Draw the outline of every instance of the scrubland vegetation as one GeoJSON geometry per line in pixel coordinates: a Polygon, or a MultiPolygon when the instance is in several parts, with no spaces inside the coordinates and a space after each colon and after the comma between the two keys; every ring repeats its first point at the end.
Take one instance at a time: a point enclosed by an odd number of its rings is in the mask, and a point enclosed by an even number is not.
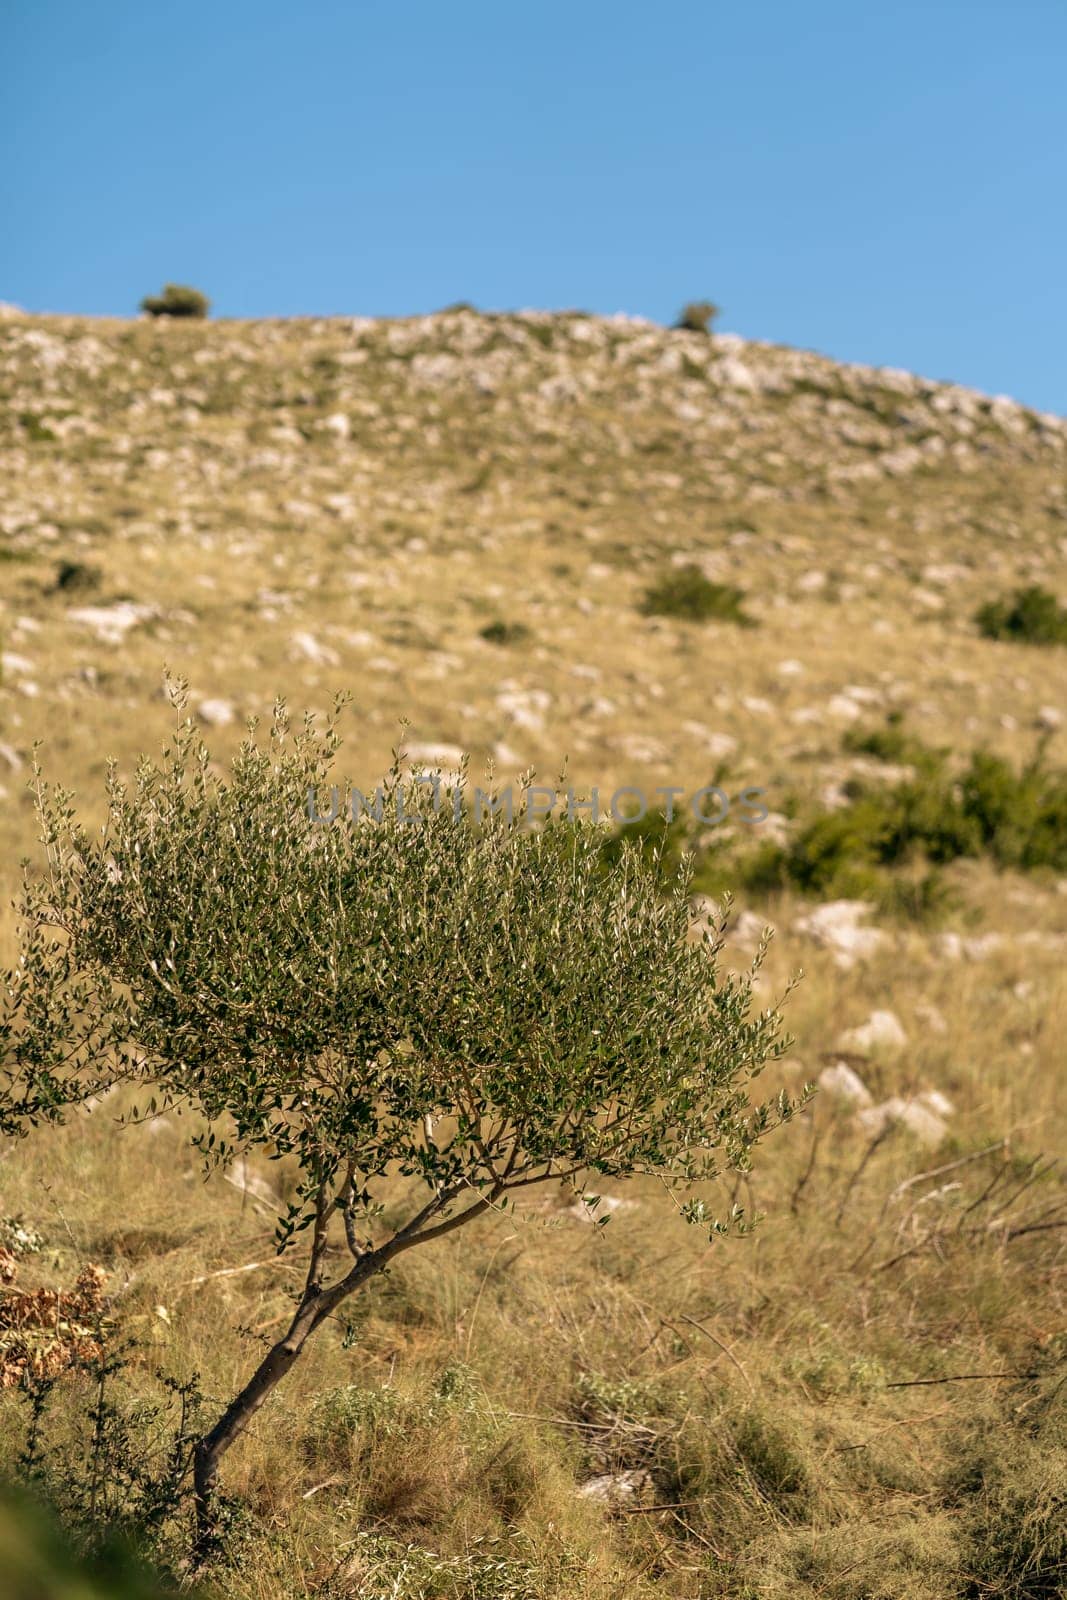
{"type": "Polygon", "coordinates": [[[204,294],[193,287],[167,283],[159,296],[145,296],[141,303],[141,310],[151,316],[207,318],[211,303],[204,294]]]}
{"type": "MultiPolygon", "coordinates": [[[[752,981],[754,1007],[772,1009],[802,966],[784,1018],[795,1044],[753,1083],[753,1103],[818,1094],[735,1168],[699,1186],[708,1216],[762,1220],[723,1239],[685,1219],[654,1171],[556,1177],[393,1260],[330,1316],[222,1461],[215,1546],[196,1583],[213,1596],[500,1600],[721,1597],[731,1600],[1051,1600],[1066,1583],[1062,1061],[1067,1026],[1064,731],[1067,658],[1054,626],[1067,587],[1067,429],[1061,421],[947,385],[699,332],[571,315],[482,316],[463,306],[426,320],[255,324],[6,317],[0,324],[3,471],[0,723],[5,965],[16,961],[20,855],[35,896],[52,893],[30,793],[32,743],[90,831],[106,817],[106,757],[133,794],[173,729],[164,666],[191,678],[190,709],[210,751],[204,794],[231,773],[247,714],[268,719],[275,697],[326,714],[337,689],[354,691],[339,724],[352,777],[372,789],[408,715],[407,768],[481,766],[590,786],[762,787],[770,817],[703,829],[686,810],[624,829],[657,886],[647,925],[682,932],[668,879],[691,851],[690,939],[716,926],[732,890],[720,979],[743,986],[766,922],[777,930],[752,981]],[[733,594],[750,628],[704,588],[733,594]]],[[[292,1146],[241,1150],[233,1104],[170,1104],[139,1075],[153,1052],[232,1089],[264,1040],[216,1032],[240,993],[308,1043],[324,1019],[308,974],[372,906],[308,927],[270,902],[271,851],[211,822],[197,851],[191,826],[132,829],[154,890],[137,911],[138,871],[89,878],[100,960],[91,990],[37,1014],[37,1127],[21,1139],[12,1102],[0,1162],[0,1439],[13,1475],[53,1506],[63,1532],[5,1501],[0,1558],[19,1581],[118,1596],[191,1585],[193,1449],[293,1320],[307,1285],[308,1231],[278,1255],[277,1238],[307,1215],[306,1163],[292,1146]],[[223,864],[226,914],[197,978],[199,1036],[178,1009],[125,1063],[130,1081],[109,1088],[106,1050],[87,1052],[91,1094],[62,1122],[47,1115],[60,1038],[45,1019],[116,1018],[99,1000],[167,948],[187,952],[223,864]],[[96,1578],[72,1576],[80,1554],[97,1557],[96,1578]]],[[[579,972],[570,1057],[602,1004],[616,1025],[641,1003],[649,963],[628,982],[579,972]]],[[[425,938],[405,1001],[425,1048],[450,1025],[425,938]]],[[[523,982],[460,985],[497,1020],[549,986],[544,943],[523,982]]],[[[391,1169],[379,1184],[380,1228],[403,1226],[419,1174],[391,1169]]],[[[586,882],[617,883],[626,852],[604,829],[586,882]]],[[[320,1260],[326,1284],[354,1263],[338,1212],[320,1260]]],[[[443,948],[462,948],[453,893],[438,929],[443,948]]],[[[513,1015],[506,1065],[531,1019],[513,1015]]]]}

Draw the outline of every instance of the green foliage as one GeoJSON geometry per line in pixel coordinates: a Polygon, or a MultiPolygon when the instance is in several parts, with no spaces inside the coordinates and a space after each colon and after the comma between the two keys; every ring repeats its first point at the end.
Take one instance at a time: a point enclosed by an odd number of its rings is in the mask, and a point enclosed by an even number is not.
{"type": "Polygon", "coordinates": [[[597,1473],[643,1468],[656,1473],[671,1472],[671,1445],[678,1435],[680,1419],[689,1408],[685,1393],[668,1389],[662,1380],[612,1377],[591,1371],[580,1375],[576,1387],[574,1411],[582,1424],[581,1442],[587,1470],[597,1473]]]}
{"type": "Polygon", "coordinates": [[[649,811],[641,818],[621,823],[604,837],[602,851],[605,870],[611,871],[617,868],[628,849],[637,849],[648,867],[662,876],[669,884],[683,867],[685,857],[691,848],[689,823],[685,816],[676,811],[669,821],[664,811],[649,811]]]}
{"type": "Polygon", "coordinates": [[[85,1557],[97,1560],[114,1550],[144,1551],[163,1564],[180,1559],[188,1531],[183,1488],[200,1428],[203,1399],[195,1376],[184,1383],[159,1372],[149,1387],[131,1348],[100,1349],[62,1389],[55,1377],[25,1375],[20,1394],[27,1407],[24,1443],[17,1464],[20,1479],[60,1514],[67,1533],[85,1557]]]}
{"type": "Polygon", "coordinates": [[[678,329],[691,331],[710,335],[713,323],[719,314],[719,307],[711,301],[704,300],[685,304],[675,325],[678,329]]]}
{"type": "Polygon", "coordinates": [[[321,1465],[322,1461],[345,1465],[392,1439],[410,1439],[421,1430],[433,1434],[449,1416],[475,1412],[481,1401],[481,1390],[472,1371],[459,1362],[445,1368],[432,1392],[422,1400],[389,1386],[368,1388],[353,1383],[326,1391],[313,1403],[302,1440],[310,1458],[321,1465]]]}
{"type": "Polygon", "coordinates": [[[552,349],[556,341],[556,328],[552,322],[526,322],[524,326],[524,330],[530,339],[544,349],[552,349]]]}
{"type": "MultiPolygon", "coordinates": [[[[187,717],[158,765],[143,757],[131,784],[108,768],[106,827],[91,834],[75,817],[70,793],[36,782],[48,871],[24,884],[22,961],[6,979],[0,1111],[8,1131],[62,1118],[70,1107],[119,1082],[141,1088],[150,1113],[169,1106],[195,1113],[193,1142],[209,1169],[255,1150],[296,1166],[296,1193],[278,1227],[279,1250],[306,1234],[309,1269],[292,1324],[196,1450],[199,1550],[208,1549],[217,1462],[326,1316],[400,1254],[510,1203],[514,1191],[550,1179],[651,1174],[675,1192],[748,1167],[754,1145],[798,1108],[784,1092],[763,1106],[750,1103],[750,1082],[788,1047],[774,1006],[752,1014],[752,977],[717,970],[721,937],[690,941],[687,875],[663,892],[661,876],[633,846],[605,873],[600,830],[584,819],[532,829],[522,808],[470,809],[465,768],[451,790],[404,778],[398,757],[369,807],[324,824],[318,812],[339,746],[335,714],[321,734],[309,716],[296,734],[282,705],[262,746],[253,725],[223,777],[187,717]],[[384,1222],[384,1184],[409,1180],[406,1220],[384,1222]],[[326,1281],[328,1240],[340,1227],[352,1262],[326,1281]]],[[[710,1220],[703,1203],[685,1214],[720,1234],[738,1220],[710,1220]]]]}
{"type": "Polygon", "coordinates": [[[646,592],[641,608],[644,614],[664,616],[692,622],[703,622],[711,620],[729,621],[745,627],[755,626],[753,619],[743,611],[744,594],[738,588],[709,581],[697,565],[687,564],[671,570],[646,592]]]}
{"type": "Polygon", "coordinates": [[[455,1360],[446,1365],[440,1374],[435,1387],[435,1398],[441,1405],[464,1410],[474,1409],[481,1401],[482,1391],[476,1373],[464,1362],[455,1360]]]}
{"type": "Polygon", "coordinates": [[[666,1392],[661,1381],[628,1377],[612,1377],[598,1372],[585,1372],[579,1376],[576,1387],[578,1415],[589,1423],[617,1425],[625,1423],[640,1423],[652,1417],[671,1416],[679,1406],[685,1407],[685,1394],[666,1392]]]}
{"type": "Polygon", "coordinates": [[[905,730],[903,716],[899,711],[888,714],[885,725],[874,729],[846,731],[842,740],[842,748],[851,753],[870,756],[883,762],[911,766],[923,771],[941,768],[946,752],[932,749],[905,730]]]}
{"type": "Polygon", "coordinates": [[[311,1409],[303,1441],[311,1459],[318,1463],[350,1465],[357,1440],[361,1449],[370,1449],[380,1441],[407,1435],[424,1420],[418,1409],[395,1389],[387,1387],[371,1389],[352,1384],[327,1391],[316,1399],[311,1409]]]}
{"type": "Polygon", "coordinates": [[[1067,771],[1045,768],[1040,753],[1017,775],[1005,761],[986,753],[975,754],[960,783],[958,808],[978,832],[979,848],[988,852],[998,864],[1022,870],[1034,870],[1047,867],[1059,872],[1067,871],[1067,771]]]}
{"type": "Polygon", "coordinates": [[[297,1156],[304,1176],[284,1237],[311,1223],[322,1186],[339,1183],[364,1221],[376,1214],[369,1186],[392,1170],[424,1181],[437,1196],[428,1209],[566,1171],[653,1171],[673,1181],[695,1181],[746,1150],[773,1118],[769,1107],[750,1118],[738,1086],[784,1048],[776,1011],[749,1020],[750,982],[716,974],[715,948],[688,945],[686,883],[680,878],[667,898],[636,847],[623,852],[612,875],[603,874],[600,832],[579,819],[538,831],[501,811],[476,825],[458,803],[466,778],[438,809],[426,785],[405,787],[395,767],[382,791],[381,816],[327,825],[309,818],[308,794],[322,798],[338,743],[333,722],[321,736],[308,721],[297,736],[279,708],[267,748],[246,739],[223,782],[188,720],[159,767],[143,760],[131,789],[109,771],[107,829],[99,838],[76,823],[68,794],[39,789],[50,872],[25,888],[25,958],[9,987],[18,1028],[8,1072],[8,1114],[55,1116],[106,1080],[139,1083],[161,1104],[192,1104],[208,1121],[199,1145],[209,1165],[256,1147],[297,1156]]]}
{"type": "Polygon", "coordinates": [[[185,1584],[172,1586],[154,1573],[126,1542],[114,1534],[102,1540],[91,1554],[83,1553],[51,1509],[37,1499],[13,1488],[5,1488],[0,1496],[0,1563],[6,1600],[150,1600],[161,1600],[181,1593],[195,1600],[194,1591],[185,1584]]]}
{"type": "Polygon", "coordinates": [[[34,414],[26,412],[20,414],[19,420],[30,442],[35,443],[57,443],[57,436],[54,431],[45,424],[34,414]]]}
{"type": "Polygon", "coordinates": [[[838,809],[811,814],[799,796],[786,797],[786,810],[801,815],[798,829],[786,843],[757,843],[747,849],[730,836],[709,844],[683,812],[668,822],[662,811],[620,825],[603,839],[605,865],[612,866],[627,846],[637,848],[650,868],[669,881],[691,853],[694,888],[716,897],[740,885],[756,894],[774,893],[790,887],[812,897],[872,899],[888,913],[917,921],[935,921],[954,901],[941,869],[959,858],[989,857],[999,866],[1024,871],[1067,870],[1067,772],[1045,765],[1042,746],[1020,771],[988,752],[974,752],[962,774],[951,770],[947,752],[927,747],[892,716],[884,727],[845,734],[844,749],[913,770],[894,783],[865,778],[847,784],[848,802],[838,809]]]}
{"type": "Polygon", "coordinates": [[[140,302],[140,309],[152,317],[207,318],[211,302],[201,291],[189,286],[167,283],[160,296],[147,296],[140,302]]]}
{"type": "Polygon", "coordinates": [[[1048,646],[1067,643],[1067,611],[1050,592],[1037,584],[1017,589],[1012,596],[990,601],[981,607],[974,617],[980,632],[987,638],[1048,646]]]}
{"type": "Polygon", "coordinates": [[[919,917],[929,916],[944,904],[945,889],[936,872],[927,871],[964,857],[988,856],[999,866],[1021,870],[1067,870],[1067,772],[1045,766],[1042,747],[1018,773],[1006,761],[987,752],[975,752],[961,775],[953,776],[944,753],[927,749],[892,722],[886,729],[847,738],[848,748],[914,766],[914,776],[893,784],[854,782],[848,805],[810,818],[786,845],[764,845],[740,868],[745,885],[759,892],[793,886],[806,894],[829,897],[872,896],[891,908],[919,917]]]}

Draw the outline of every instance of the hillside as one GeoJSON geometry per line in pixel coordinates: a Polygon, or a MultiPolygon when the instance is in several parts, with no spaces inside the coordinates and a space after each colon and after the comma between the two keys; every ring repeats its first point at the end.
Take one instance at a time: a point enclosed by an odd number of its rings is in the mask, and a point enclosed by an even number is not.
{"type": "MultiPolygon", "coordinates": [[[[484,314],[459,306],[429,317],[214,323],[0,315],[0,960],[12,956],[18,857],[36,848],[27,780],[36,739],[47,771],[98,816],[107,757],[125,773],[173,727],[164,672],[185,675],[205,737],[221,762],[280,694],[299,712],[351,690],[341,765],[372,785],[402,733],[415,763],[493,762],[505,781],[528,767],[578,789],[761,787],[771,816],[753,829],[689,830],[702,892],[737,891],[728,961],[746,964],[765,918],[778,929],[761,983],[776,994],[800,965],[807,973],[786,1014],[797,1041],[781,1082],[821,1081],[812,1111],[772,1141],[736,1197],[767,1218],[752,1238],[711,1247],[639,1183],[601,1239],[572,1198],[553,1195],[403,1262],[378,1284],[234,1453],[229,1482],[251,1508],[221,1595],[547,1600],[725,1596],[733,1600],[1044,1600],[1065,1574],[1055,1503],[1063,1464],[1063,1187],[1047,1159],[1063,1140],[1058,1080],[1067,1018],[1066,650],[983,636],[975,612],[1030,585],[1067,599],[1067,421],[957,386],[765,344],[573,313],[484,314]],[[693,568],[729,591],[718,620],[657,613],[648,592],[693,568]],[[903,839],[870,863],[858,858],[887,818],[903,839]],[[836,816],[856,829],[828,842],[816,829],[836,816]]],[[[0,1169],[0,1217],[23,1217],[41,1239],[19,1264],[20,1284],[70,1282],[86,1260],[104,1266],[122,1331],[136,1339],[132,1392],[150,1393],[154,1368],[199,1373],[214,1405],[287,1310],[290,1267],[271,1258],[272,1223],[294,1180],[283,1163],[204,1182],[173,1117],[121,1132],[100,1107],[87,1127],[44,1131],[0,1169]]],[[[25,1418],[4,1395],[0,1436],[16,1452],[25,1418]]],[[[61,1418],[76,1414],[77,1388],[59,1386],[61,1418]]]]}
{"type": "Polygon", "coordinates": [[[377,771],[405,714],[414,738],[555,770],[565,754],[583,782],[694,781],[723,736],[738,739],[749,775],[780,756],[795,761],[814,734],[849,716],[844,691],[862,708],[914,711],[930,734],[1021,749],[1041,706],[1064,702],[1063,663],[975,639],[974,607],[1016,583],[1061,583],[1067,559],[1067,423],[963,389],[769,346],[576,315],[481,315],[463,310],[391,323],[345,320],[193,325],[11,316],[0,322],[5,740],[23,749],[35,727],[48,731],[53,761],[100,767],[97,731],[106,720],[121,757],[168,721],[157,701],[163,662],[190,675],[196,696],[230,701],[239,720],[285,693],[294,704],[324,703],[339,684],[355,689],[362,760],[377,771]],[[642,592],[668,564],[690,560],[746,592],[763,632],[680,628],[638,612],[642,592]],[[479,637],[494,620],[528,629],[509,649],[479,637]]]}

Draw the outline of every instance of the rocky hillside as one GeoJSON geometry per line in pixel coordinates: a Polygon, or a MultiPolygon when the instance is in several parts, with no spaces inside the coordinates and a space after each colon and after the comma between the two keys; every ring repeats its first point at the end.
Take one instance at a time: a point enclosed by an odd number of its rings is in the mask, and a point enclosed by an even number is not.
{"type": "MultiPolygon", "coordinates": [[[[25,786],[35,737],[47,770],[98,814],[106,756],[126,770],[172,726],[163,669],[189,677],[194,711],[220,759],[279,692],[295,707],[323,708],[344,688],[345,774],[374,782],[407,716],[414,759],[494,758],[504,779],[532,763],[550,784],[566,758],[575,787],[764,787],[771,815],[757,827],[696,842],[701,864],[739,892],[723,962],[746,966],[768,919],[779,931],[756,983],[774,997],[805,967],[785,1014],[796,1043],[767,1090],[819,1084],[810,1112],[773,1134],[750,1176],[714,1188],[713,1210],[766,1214],[755,1236],[714,1245],[675,1215],[658,1182],[611,1183],[606,1231],[574,1195],[552,1192],[396,1259],[349,1320],[335,1319],[229,1458],[225,1488],[242,1510],[216,1584],[225,1600],[357,1596],[634,1600],[952,1600],[1061,1593],[1064,1576],[1063,1272],[1062,1059],[1067,1020],[1067,652],[1054,599],[1067,603],[1067,424],[964,389],[754,343],[570,314],[489,316],[458,308],[426,319],[187,324],[8,316],[0,319],[0,892],[0,964],[15,942],[7,902],[35,830],[25,786]],[[985,636],[977,610],[1039,585],[1050,646],[985,636]]],[[[167,1457],[166,1393],[151,1374],[199,1375],[212,1411],[292,1309],[293,1272],[272,1241],[298,1180],[291,1163],[251,1157],[206,1180],[177,1113],[119,1119],[107,1108],[40,1132],[0,1169],[0,1218],[20,1287],[55,1292],[98,1264],[113,1313],[121,1411],[107,1410],[116,1517],[142,1466],[167,1457]]],[[[97,1528],[96,1384],[57,1383],[43,1425],[59,1503],[97,1528]]],[[[37,1414],[13,1386],[0,1399],[0,1457],[24,1461],[37,1414]]],[[[173,1517],[159,1548],[171,1560],[188,1534],[173,1517]]]]}
{"type": "Polygon", "coordinates": [[[5,845],[25,842],[28,820],[17,770],[35,734],[79,784],[111,748],[123,761],[168,725],[160,688],[164,664],[189,676],[204,718],[225,742],[280,692],[296,705],[324,706],[336,687],[354,689],[365,775],[379,771],[405,714],[415,741],[447,758],[460,749],[556,773],[564,756],[583,783],[693,783],[726,756],[748,781],[771,781],[807,762],[820,780],[836,728],[895,708],[951,744],[994,743],[1020,755],[1067,690],[1061,652],[1037,652],[976,637],[975,606],[1024,582],[1062,588],[1067,542],[1067,422],[968,389],[736,338],[668,330],[639,319],[540,313],[489,315],[458,307],[426,318],[180,323],[6,314],[0,321],[3,678],[0,696],[5,845]],[[743,591],[757,630],[644,616],[641,596],[664,571],[689,562],[743,591]]]}

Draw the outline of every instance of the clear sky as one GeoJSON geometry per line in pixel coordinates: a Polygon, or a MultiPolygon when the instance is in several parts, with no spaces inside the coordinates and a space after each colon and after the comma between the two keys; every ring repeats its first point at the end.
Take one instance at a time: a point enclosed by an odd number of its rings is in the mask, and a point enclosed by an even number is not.
{"type": "Polygon", "coordinates": [[[671,321],[684,301],[707,297],[723,306],[720,328],[1010,394],[1042,409],[1067,410],[1067,0],[800,0],[664,1],[368,0],[4,0],[0,57],[0,297],[31,309],[126,314],[167,279],[202,287],[219,315],[412,314],[466,299],[485,309],[532,307],[625,311],[671,321]]]}

